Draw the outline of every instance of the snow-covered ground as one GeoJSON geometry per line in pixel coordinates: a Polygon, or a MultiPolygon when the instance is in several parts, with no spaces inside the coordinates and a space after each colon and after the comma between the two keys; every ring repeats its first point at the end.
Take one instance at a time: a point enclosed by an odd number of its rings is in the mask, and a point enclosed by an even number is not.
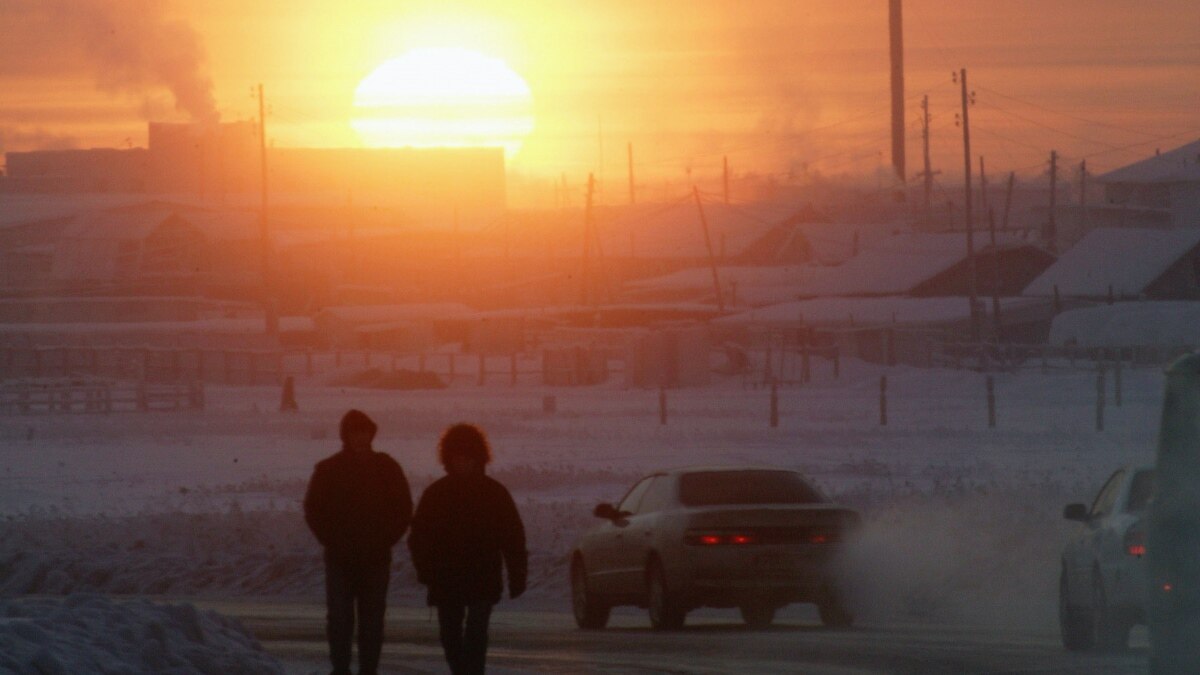
{"type": "Polygon", "coordinates": [[[239,623],[210,610],[199,610],[188,604],[158,604],[143,600],[119,602],[97,595],[76,594],[62,599],[30,599],[0,600],[0,673],[51,675],[73,675],[85,673],[131,675],[169,673],[173,675],[282,675],[283,669],[239,623]]]}
{"type": "MultiPolygon", "coordinates": [[[[780,390],[780,427],[768,426],[769,390],[743,387],[739,377],[668,394],[668,425],[659,425],[657,391],[627,390],[616,384],[591,389],[457,385],[442,391],[403,392],[297,385],[300,413],[279,414],[276,388],[209,388],[205,413],[3,418],[0,429],[0,596],[89,592],[174,596],[321,599],[320,556],[300,517],[299,503],[313,463],[336,450],[337,419],[349,406],[364,409],[381,424],[377,446],[401,460],[417,492],[439,473],[434,449],[438,433],[449,424],[467,419],[488,430],[496,452],[492,472],[514,491],[530,534],[531,592],[516,606],[567,609],[565,558],[574,535],[592,524],[591,507],[598,501],[615,501],[640,474],[660,467],[696,464],[769,464],[803,469],[835,497],[862,509],[868,521],[861,539],[847,554],[864,617],[989,625],[1054,625],[1058,554],[1073,525],[1060,520],[1063,503],[1088,500],[1117,465],[1152,461],[1163,379],[1158,368],[1123,371],[1123,406],[1114,408],[1110,390],[1105,432],[1095,432],[1095,374],[1068,370],[996,375],[997,429],[987,428],[985,376],[975,372],[890,368],[845,361],[839,380],[818,360],[812,384],[780,390]],[[888,374],[888,426],[878,425],[879,378],[888,374]],[[557,414],[543,413],[544,395],[557,396],[557,414]]],[[[420,606],[422,599],[403,551],[397,550],[392,602],[420,606]]]]}

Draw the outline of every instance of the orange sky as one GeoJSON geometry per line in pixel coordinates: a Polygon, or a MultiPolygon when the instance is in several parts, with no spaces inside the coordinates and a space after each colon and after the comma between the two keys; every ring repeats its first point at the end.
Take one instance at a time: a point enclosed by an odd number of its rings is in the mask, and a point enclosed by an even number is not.
{"type": "MultiPolygon", "coordinates": [[[[581,176],[598,168],[603,130],[604,174],[623,175],[625,141],[634,142],[640,176],[682,177],[689,166],[699,174],[716,172],[725,153],[737,171],[779,172],[815,170],[872,175],[889,148],[886,2],[882,0],[812,0],[537,2],[319,2],[315,0],[0,0],[0,146],[7,148],[144,145],[146,119],[185,119],[172,90],[198,115],[210,100],[224,120],[254,116],[250,86],[264,82],[271,107],[269,136],[278,145],[351,145],[360,143],[349,125],[354,87],[374,66],[415,46],[461,46],[500,57],[525,78],[534,95],[536,128],[510,166],[521,174],[581,176]]],[[[928,92],[933,112],[934,164],[953,176],[961,171],[961,148],[954,118],[959,99],[949,72],[967,66],[978,103],[971,111],[974,148],[995,172],[1018,168],[1034,172],[1052,147],[1072,162],[1086,156],[1094,169],[1109,168],[1200,137],[1200,3],[1190,0],[1135,3],[1128,0],[907,0],[905,4],[910,173],[919,170],[918,98],[928,92]]]]}

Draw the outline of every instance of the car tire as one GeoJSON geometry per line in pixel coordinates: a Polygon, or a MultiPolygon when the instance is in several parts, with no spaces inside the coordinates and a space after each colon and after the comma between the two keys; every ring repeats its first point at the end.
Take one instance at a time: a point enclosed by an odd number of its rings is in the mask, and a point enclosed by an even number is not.
{"type": "Polygon", "coordinates": [[[576,558],[571,567],[571,587],[573,612],[576,623],[580,629],[591,630],[597,630],[605,628],[610,617],[611,607],[601,601],[593,594],[588,591],[586,570],[582,559],[576,558]]]}
{"type": "Polygon", "coordinates": [[[1094,634],[1093,642],[1096,649],[1103,651],[1122,651],[1127,649],[1130,629],[1130,625],[1120,614],[1108,605],[1102,578],[1097,574],[1093,579],[1092,612],[1092,626],[1094,634]]]}
{"type": "Polygon", "coordinates": [[[768,627],[773,623],[777,609],[774,605],[759,602],[746,604],[739,607],[740,613],[744,622],[748,627],[755,628],[764,628],[768,627]]]}
{"type": "Polygon", "coordinates": [[[831,628],[850,628],[855,620],[853,614],[846,605],[843,595],[834,588],[827,586],[823,590],[817,604],[819,615],[824,626],[831,628]]]}
{"type": "Polygon", "coordinates": [[[1070,600],[1067,573],[1065,569],[1060,573],[1059,596],[1059,617],[1061,636],[1064,648],[1070,651],[1086,651],[1092,649],[1095,645],[1095,633],[1092,621],[1092,615],[1084,608],[1070,604],[1070,600]]]}
{"type": "Polygon", "coordinates": [[[647,606],[651,625],[654,630],[675,630],[681,628],[685,621],[686,612],[682,607],[667,583],[666,576],[661,563],[653,558],[647,567],[646,575],[647,589],[647,606]]]}

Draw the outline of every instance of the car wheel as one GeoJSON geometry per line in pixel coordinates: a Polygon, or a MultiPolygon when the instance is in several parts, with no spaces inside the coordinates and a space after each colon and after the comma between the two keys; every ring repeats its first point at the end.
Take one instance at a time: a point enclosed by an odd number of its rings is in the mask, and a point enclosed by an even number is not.
{"type": "Polygon", "coordinates": [[[836,589],[827,586],[822,592],[820,598],[817,603],[819,615],[822,622],[826,627],[835,628],[847,628],[853,625],[854,618],[852,613],[846,605],[843,596],[836,589]]]}
{"type": "Polygon", "coordinates": [[[1130,627],[1127,621],[1117,612],[1108,606],[1106,594],[1101,576],[1097,575],[1093,578],[1092,626],[1094,635],[1093,642],[1097,649],[1105,651],[1119,651],[1127,649],[1130,627]]]}
{"type": "Polygon", "coordinates": [[[652,560],[647,569],[646,577],[647,581],[647,603],[651,627],[657,630],[674,630],[683,626],[686,613],[671,592],[666,580],[665,573],[661,564],[656,560],[652,560]]]}
{"type": "Polygon", "coordinates": [[[571,587],[573,610],[575,620],[579,628],[592,630],[605,628],[609,619],[611,607],[601,602],[592,594],[588,592],[586,570],[582,559],[576,559],[571,568],[571,587]]]}
{"type": "Polygon", "coordinates": [[[1059,616],[1061,636],[1064,648],[1070,651],[1085,651],[1093,648],[1095,641],[1095,635],[1092,623],[1092,616],[1080,606],[1070,604],[1067,573],[1065,569],[1060,573],[1059,596],[1059,616]]]}
{"type": "Polygon", "coordinates": [[[740,606],[739,609],[744,622],[748,626],[754,628],[764,628],[769,626],[773,623],[777,609],[774,605],[759,602],[740,606]]]}

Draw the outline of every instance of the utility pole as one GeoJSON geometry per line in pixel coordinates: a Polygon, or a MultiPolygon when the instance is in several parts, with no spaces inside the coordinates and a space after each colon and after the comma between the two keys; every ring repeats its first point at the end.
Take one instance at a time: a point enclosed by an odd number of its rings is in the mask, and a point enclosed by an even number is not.
{"type": "Polygon", "coordinates": [[[591,272],[590,265],[592,234],[592,216],[595,185],[594,175],[589,173],[587,188],[583,237],[584,241],[581,271],[581,305],[586,306],[591,305],[591,272]]]}
{"type": "Polygon", "coordinates": [[[982,154],[979,158],[980,183],[981,197],[981,211],[986,213],[989,209],[988,190],[988,185],[985,170],[985,159],[982,154]]]}
{"type": "Polygon", "coordinates": [[[965,193],[965,219],[967,252],[969,264],[969,291],[971,335],[973,341],[978,342],[980,338],[980,329],[977,308],[977,272],[974,251],[972,208],[972,192],[970,139],[969,124],[969,109],[970,101],[967,84],[967,71],[964,67],[960,72],[964,153],[965,193]]]}
{"type": "Polygon", "coordinates": [[[1082,160],[1080,167],[1080,193],[1079,197],[1080,215],[1079,219],[1081,225],[1079,229],[1081,233],[1087,230],[1087,204],[1086,200],[1087,176],[1086,160],[1082,160]]]}
{"type": "Polygon", "coordinates": [[[1051,253],[1057,253],[1056,206],[1057,178],[1057,152],[1052,150],[1050,157],[1050,191],[1049,214],[1048,220],[1044,234],[1044,238],[1048,248],[1051,253]]]}
{"type": "Polygon", "coordinates": [[[720,285],[717,266],[705,213],[697,187],[693,184],[693,194],[698,210],[702,227],[709,260],[713,284],[719,311],[723,313],[724,309],[723,297],[720,285]]]}
{"type": "Polygon", "coordinates": [[[727,206],[730,202],[729,167],[728,157],[726,154],[723,158],[723,194],[724,202],[727,206]]]}
{"type": "Polygon", "coordinates": [[[930,128],[929,99],[927,93],[922,99],[922,129],[924,170],[922,175],[923,179],[923,195],[927,226],[932,225],[932,188],[933,174],[931,169],[930,148],[930,128]]]}
{"type": "Polygon", "coordinates": [[[628,182],[629,202],[631,205],[635,204],[635,182],[634,175],[633,154],[632,143],[628,141],[627,146],[628,182]]]}
{"type": "Polygon", "coordinates": [[[260,250],[261,259],[260,263],[262,276],[265,328],[267,335],[276,335],[278,331],[278,319],[271,290],[271,271],[270,267],[271,249],[268,215],[268,187],[267,150],[265,134],[265,108],[263,86],[260,82],[257,87],[259,114],[260,163],[261,173],[260,250]]]}
{"type": "Polygon", "coordinates": [[[993,210],[989,208],[988,213],[990,236],[990,244],[992,252],[992,301],[993,329],[996,342],[1001,342],[1000,271],[1000,257],[997,244],[995,219],[993,210]]]}

